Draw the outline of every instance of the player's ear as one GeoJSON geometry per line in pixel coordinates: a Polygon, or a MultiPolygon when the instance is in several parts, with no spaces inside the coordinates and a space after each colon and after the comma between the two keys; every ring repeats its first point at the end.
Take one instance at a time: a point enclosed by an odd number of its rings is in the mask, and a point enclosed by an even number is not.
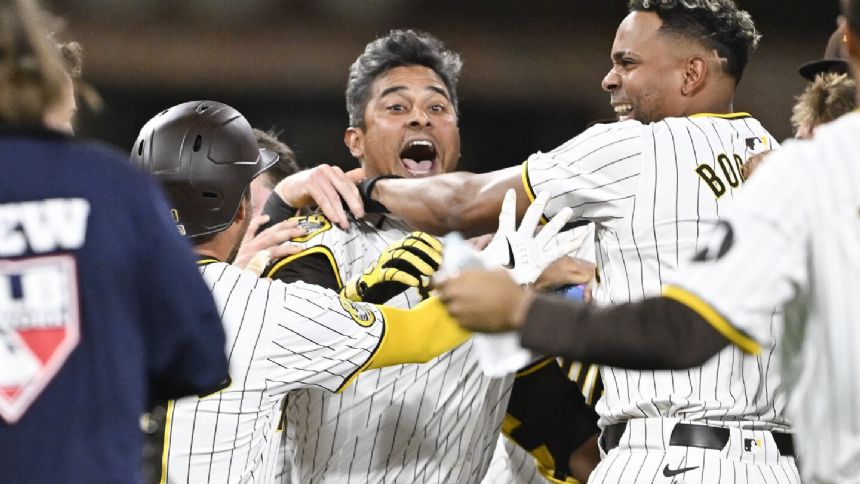
{"type": "Polygon", "coordinates": [[[696,93],[702,88],[709,69],[708,63],[704,57],[696,55],[686,59],[684,69],[683,76],[684,76],[681,88],[682,94],[686,96],[690,96],[696,93]]]}
{"type": "Polygon", "coordinates": [[[360,128],[354,127],[350,127],[345,131],[344,138],[344,142],[353,157],[360,160],[363,158],[364,152],[364,131],[360,128]]]}

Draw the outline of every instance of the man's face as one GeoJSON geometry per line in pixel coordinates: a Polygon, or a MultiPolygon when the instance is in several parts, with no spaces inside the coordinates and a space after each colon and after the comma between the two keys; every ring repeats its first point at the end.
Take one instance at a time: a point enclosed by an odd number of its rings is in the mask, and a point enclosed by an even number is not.
{"type": "Polygon", "coordinates": [[[252,212],[251,219],[261,215],[266,202],[274,187],[266,173],[263,173],[253,179],[250,185],[250,189],[253,201],[252,206],[252,212]]]}
{"type": "Polygon", "coordinates": [[[72,79],[66,74],[61,99],[55,104],[48,108],[43,115],[43,122],[45,126],[51,129],[69,134],[73,134],[73,120],[77,112],[77,108],[74,90],[74,85],[72,79]]]}
{"type": "Polygon", "coordinates": [[[433,70],[426,67],[413,65],[394,68],[377,77],[371,85],[369,98],[365,111],[364,128],[350,127],[345,134],[345,142],[353,156],[360,160],[367,176],[393,174],[405,177],[422,177],[448,172],[455,168],[460,155],[460,140],[457,118],[445,84],[433,70]]]}
{"type": "Polygon", "coordinates": [[[683,58],[679,58],[678,47],[670,44],[671,38],[657,32],[662,23],[657,14],[650,12],[633,12],[624,19],[618,28],[612,48],[611,56],[613,66],[602,82],[602,87],[611,94],[611,104],[620,120],[634,119],[644,123],[656,122],[666,117],[684,115],[683,98],[681,91],[684,78],[685,63],[683,58]]]}

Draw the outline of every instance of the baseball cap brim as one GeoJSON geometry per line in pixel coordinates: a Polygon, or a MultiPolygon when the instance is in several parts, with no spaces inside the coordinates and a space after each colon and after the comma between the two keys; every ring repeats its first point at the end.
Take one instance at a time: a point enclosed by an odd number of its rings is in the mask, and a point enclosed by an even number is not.
{"type": "Polygon", "coordinates": [[[810,62],[804,64],[799,67],[798,71],[800,75],[810,81],[814,80],[816,75],[820,73],[827,72],[847,73],[849,68],[848,64],[845,60],[839,59],[823,59],[810,62]]]}
{"type": "Polygon", "coordinates": [[[275,152],[271,150],[264,148],[259,148],[260,156],[258,163],[259,168],[254,177],[255,178],[270,168],[279,161],[279,155],[275,152]]]}

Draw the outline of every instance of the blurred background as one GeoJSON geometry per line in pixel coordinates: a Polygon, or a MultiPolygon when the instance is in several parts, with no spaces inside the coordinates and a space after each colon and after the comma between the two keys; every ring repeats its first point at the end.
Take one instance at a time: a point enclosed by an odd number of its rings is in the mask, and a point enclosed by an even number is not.
{"type": "MultiPolygon", "coordinates": [[[[415,28],[433,33],[465,59],[460,85],[462,153],[461,168],[472,171],[485,171],[521,163],[532,151],[549,150],[577,134],[591,121],[612,117],[607,94],[600,89],[600,81],[610,66],[609,52],[617,25],[627,12],[624,0],[369,0],[45,0],[45,5],[68,21],[62,40],[78,40],[85,48],[84,77],[96,87],[107,104],[101,114],[82,113],[78,133],[112,142],[127,152],[144,121],[168,106],[190,100],[207,98],[228,103],[242,112],[256,128],[283,130],[281,138],[294,148],[301,163],[309,167],[322,161],[350,168],[356,166],[342,142],[347,122],[343,95],[348,68],[369,41],[395,28],[415,28]]],[[[798,65],[821,56],[838,14],[838,0],[739,0],[739,4],[751,13],[764,37],[741,82],[734,109],[752,113],[780,140],[791,135],[789,118],[794,96],[801,92],[805,81],[797,74],[798,65]]]]}

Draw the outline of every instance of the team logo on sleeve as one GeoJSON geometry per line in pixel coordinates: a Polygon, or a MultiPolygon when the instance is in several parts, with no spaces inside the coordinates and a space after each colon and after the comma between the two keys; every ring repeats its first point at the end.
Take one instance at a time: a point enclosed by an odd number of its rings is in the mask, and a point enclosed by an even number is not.
{"type": "Polygon", "coordinates": [[[78,345],[80,329],[76,267],[74,258],[69,255],[45,256],[13,261],[0,261],[0,415],[9,424],[18,421],[60,369],[73,349],[78,345]]]}
{"type": "Polygon", "coordinates": [[[339,299],[342,307],[359,325],[367,327],[372,325],[376,321],[376,316],[370,309],[365,306],[352,301],[341,295],[339,299]]]}
{"type": "Polygon", "coordinates": [[[292,239],[295,242],[305,242],[311,239],[317,235],[330,229],[332,226],[329,220],[323,214],[312,214],[312,215],[296,217],[294,218],[298,220],[298,226],[306,231],[306,235],[292,239]]]}

